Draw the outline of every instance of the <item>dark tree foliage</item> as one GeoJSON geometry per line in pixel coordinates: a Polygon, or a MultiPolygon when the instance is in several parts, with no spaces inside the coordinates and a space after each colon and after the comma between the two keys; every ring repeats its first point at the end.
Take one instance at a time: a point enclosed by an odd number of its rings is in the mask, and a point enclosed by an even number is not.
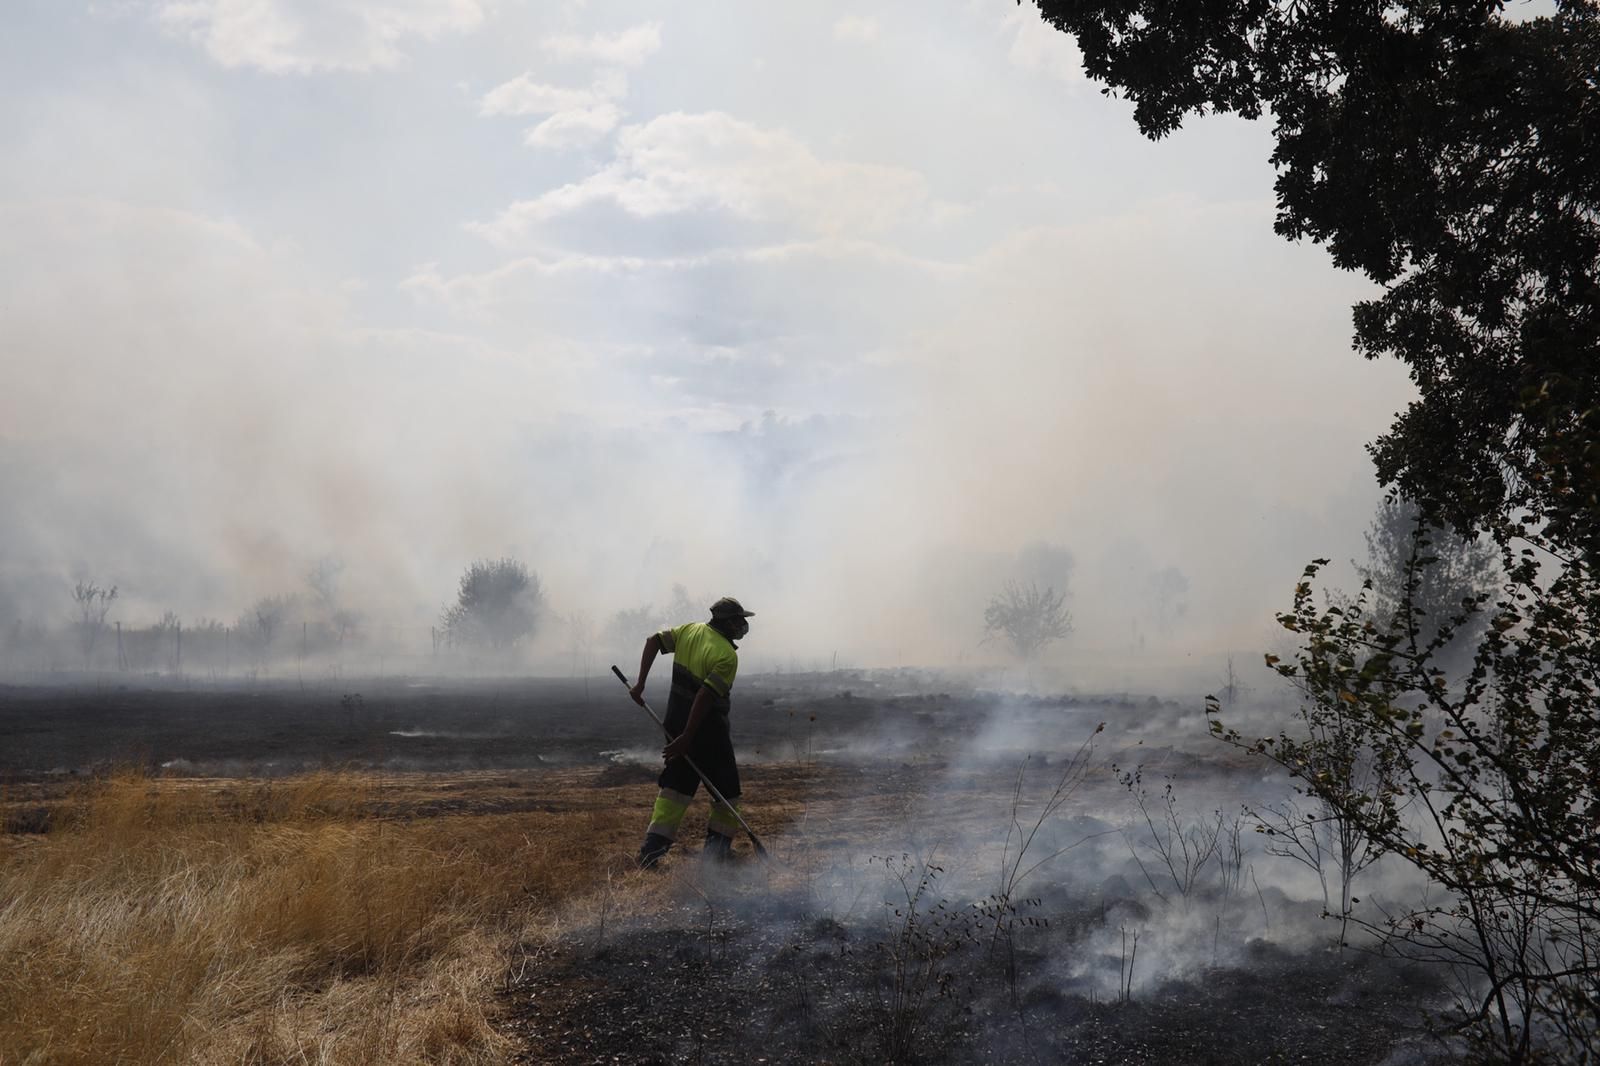
{"type": "Polygon", "coordinates": [[[459,583],[457,602],[446,609],[443,616],[443,626],[454,642],[500,650],[511,648],[534,633],[543,604],[543,592],[537,576],[516,559],[475,561],[463,574],[459,583]]]}
{"type": "Polygon", "coordinates": [[[1555,17],[1509,21],[1503,3],[1357,3],[1338,0],[1037,0],[1046,21],[1078,38],[1088,75],[1133,102],[1139,128],[1156,139],[1176,130],[1187,115],[1228,111],[1251,119],[1270,113],[1276,139],[1277,232],[1323,244],[1341,268],[1360,271],[1383,286],[1383,295],[1355,307],[1355,345],[1368,357],[1392,355],[1406,362],[1421,395],[1371,447],[1381,478],[1460,529],[1479,528],[1515,507],[1541,515],[1552,538],[1600,555],[1600,374],[1600,2],[1557,0],[1555,17]]]}
{"type": "Polygon", "coordinates": [[[1471,1001],[1461,1022],[1483,1062],[1596,1062],[1600,1015],[1600,520],[1600,2],[1556,0],[1554,16],[1509,20],[1504,2],[1351,3],[1339,0],[1039,0],[1046,20],[1077,37],[1088,73],[1133,102],[1141,130],[1161,138],[1191,114],[1227,112],[1274,122],[1278,233],[1326,245],[1336,263],[1382,285],[1382,295],[1355,307],[1355,346],[1369,358],[1392,354],[1407,364],[1420,396],[1371,447],[1381,480],[1421,506],[1424,521],[1484,534],[1499,552],[1499,587],[1465,597],[1442,617],[1426,601],[1426,552],[1410,551],[1396,603],[1370,584],[1355,601],[1317,607],[1311,586],[1323,560],[1309,568],[1280,624],[1302,641],[1292,662],[1268,661],[1304,695],[1303,720],[1333,726],[1249,741],[1214,718],[1217,734],[1278,761],[1376,847],[1410,863],[1447,892],[1367,922],[1398,950],[1464,969],[1471,1001]],[[1452,639],[1473,632],[1470,673],[1455,679],[1440,665],[1452,639]],[[1382,768],[1375,785],[1354,778],[1362,765],[1382,768]]]}

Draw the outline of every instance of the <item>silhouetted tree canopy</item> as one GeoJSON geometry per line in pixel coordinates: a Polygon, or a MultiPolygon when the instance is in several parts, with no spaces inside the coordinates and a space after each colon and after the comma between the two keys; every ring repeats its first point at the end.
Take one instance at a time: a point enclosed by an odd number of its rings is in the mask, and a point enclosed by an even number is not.
{"type": "Polygon", "coordinates": [[[443,625],[454,640],[461,643],[483,645],[499,651],[509,648],[534,634],[543,604],[543,592],[537,576],[516,559],[475,561],[463,574],[459,583],[457,602],[444,611],[443,625]]]}
{"type": "MultiPolygon", "coordinates": [[[[1483,531],[1498,551],[1498,587],[1432,605],[1419,551],[1407,548],[1400,589],[1367,587],[1353,601],[1317,607],[1311,587],[1326,559],[1309,565],[1280,624],[1302,641],[1291,662],[1268,655],[1268,664],[1301,689],[1303,731],[1251,740],[1220,722],[1221,700],[1209,701],[1216,734],[1276,761],[1373,846],[1412,865],[1445,894],[1363,923],[1398,952],[1470,973],[1461,1021],[1473,1062],[1591,1062],[1600,998],[1600,844],[1593,823],[1600,806],[1600,574],[1600,183],[1600,3],[1557,0],[1555,16],[1511,21],[1500,2],[1355,4],[1336,0],[1038,0],[1045,18],[1078,38],[1088,74],[1133,101],[1139,127],[1155,139],[1175,130],[1189,113],[1226,112],[1274,121],[1278,233],[1326,245],[1338,267],[1363,272],[1384,290],[1355,308],[1355,347],[1368,358],[1391,354],[1406,363],[1420,396],[1370,448],[1382,480],[1421,506],[1422,531],[1441,518],[1460,532],[1483,531]],[[1455,678],[1442,666],[1452,640],[1475,632],[1470,673],[1455,678]],[[1378,782],[1355,771],[1374,764],[1385,768],[1378,782]]],[[[1374,556],[1391,559],[1401,548],[1379,542],[1374,556]]]]}
{"type": "Polygon", "coordinates": [[[1078,38],[1088,75],[1133,102],[1137,125],[1153,139],[1173,132],[1190,113],[1229,112],[1253,119],[1270,113],[1276,139],[1277,232],[1326,245],[1339,267],[1359,271],[1385,287],[1381,296],[1355,307],[1355,345],[1366,357],[1392,355],[1406,362],[1421,395],[1371,447],[1381,478],[1460,528],[1483,528],[1493,516],[1521,509],[1540,515],[1550,536],[1593,555],[1600,549],[1600,402],[1600,5],[1593,0],[1557,0],[1555,16],[1511,21],[1497,2],[1359,4],[1326,0],[1037,0],[1045,20],[1078,38]]]}
{"type": "Polygon", "coordinates": [[[1325,560],[1309,565],[1280,624],[1303,642],[1290,663],[1268,655],[1268,664],[1301,689],[1305,720],[1329,725],[1360,759],[1329,762],[1328,730],[1250,740],[1220,722],[1221,700],[1210,700],[1214,732],[1278,762],[1377,848],[1410,863],[1446,894],[1368,923],[1392,948],[1473,974],[1461,1021],[1473,1062],[1592,1062],[1600,995],[1600,836],[1593,831],[1600,800],[1600,418],[1600,2],[1556,0],[1554,16],[1508,20],[1504,2],[1355,4],[1341,0],[1037,0],[1046,20],[1077,37],[1088,74],[1132,101],[1140,129],[1160,139],[1190,115],[1221,111],[1274,122],[1278,233],[1326,245],[1338,267],[1363,272],[1384,290],[1355,308],[1355,347],[1368,358],[1392,354],[1406,363],[1420,396],[1370,448],[1382,480],[1419,504],[1427,525],[1441,518],[1461,532],[1484,531],[1498,550],[1499,587],[1460,599],[1439,620],[1412,550],[1393,613],[1375,588],[1318,609],[1311,586],[1325,560]],[[1455,679],[1440,665],[1451,640],[1476,631],[1470,673],[1455,679]],[[1379,759],[1383,782],[1359,781],[1349,769],[1379,759]]]}

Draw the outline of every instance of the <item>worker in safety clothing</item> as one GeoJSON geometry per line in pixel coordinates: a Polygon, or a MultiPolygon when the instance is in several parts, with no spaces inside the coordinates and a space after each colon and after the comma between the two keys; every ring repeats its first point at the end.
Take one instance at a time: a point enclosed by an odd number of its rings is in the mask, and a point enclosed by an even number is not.
{"type": "Polygon", "coordinates": [[[705,855],[714,858],[728,858],[739,823],[735,815],[741,790],[729,726],[730,692],[738,668],[737,641],[748,634],[750,613],[736,599],[724,597],[712,605],[709,622],[691,622],[655,633],[645,641],[636,684],[630,690],[635,701],[643,705],[646,679],[657,655],[664,652],[674,656],[672,681],[665,724],[672,739],[663,750],[665,766],[658,779],[659,790],[638,859],[641,868],[654,868],[671,848],[701,780],[684,756],[692,760],[734,809],[713,801],[706,832],[705,855]]]}

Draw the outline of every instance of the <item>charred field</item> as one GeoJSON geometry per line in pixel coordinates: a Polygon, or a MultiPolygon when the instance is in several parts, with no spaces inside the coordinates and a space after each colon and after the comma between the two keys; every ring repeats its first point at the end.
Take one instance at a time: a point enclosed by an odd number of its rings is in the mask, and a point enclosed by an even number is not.
{"type": "MultiPolygon", "coordinates": [[[[479,886],[502,901],[463,920],[479,962],[463,992],[483,1026],[442,1022],[407,1045],[397,1036],[329,1039],[322,1019],[321,1061],[551,1062],[745,1062],[1424,1063],[1449,1060],[1426,1026],[1451,1005],[1443,973],[1379,954],[1352,934],[1342,949],[1313,877],[1265,851],[1241,809],[1288,791],[1260,765],[1208,739],[1198,708],[1139,696],[1011,696],[906,673],[753,677],[742,682],[734,710],[746,815],[773,855],[763,864],[741,840],[730,863],[702,862],[703,797],[692,808],[682,841],[660,872],[638,873],[630,861],[654,794],[654,727],[605,681],[357,681],[170,688],[100,684],[0,688],[0,771],[7,843],[0,860],[14,871],[69,843],[87,792],[113,771],[137,773],[141,796],[180,795],[196,810],[259,813],[258,791],[332,773],[356,791],[336,815],[388,832],[510,842],[479,876],[524,884],[479,886]]],[[[190,1062],[252,1052],[259,1061],[292,1061],[313,1037],[281,1019],[263,1044],[232,1006],[184,1031],[190,1062]]],[[[337,944],[326,951],[339,980],[419,981],[415,952],[393,974],[344,965],[337,944]]],[[[95,1050],[147,1062],[111,1028],[100,1044],[49,1061],[94,1061],[95,1050]]],[[[0,1061],[31,1052],[18,1023],[0,1061]]],[[[471,881],[440,895],[458,909],[470,903],[471,881]]],[[[417,852],[417,863],[457,861],[445,846],[417,852]]],[[[1406,888],[1373,874],[1372,896],[1406,888]]],[[[315,994],[304,978],[284,996],[315,994]]]]}

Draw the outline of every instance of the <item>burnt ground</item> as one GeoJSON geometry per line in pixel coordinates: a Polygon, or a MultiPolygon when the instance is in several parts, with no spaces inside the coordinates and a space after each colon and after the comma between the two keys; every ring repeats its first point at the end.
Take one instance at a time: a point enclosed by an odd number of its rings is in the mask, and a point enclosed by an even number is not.
{"type": "MultiPolygon", "coordinates": [[[[1409,1066],[1443,1060],[1425,1034],[1424,1012],[1442,1005],[1439,973],[1356,951],[1330,952],[1328,931],[1269,883],[1258,901],[1265,928],[1244,913],[1257,903],[1196,898],[1203,948],[1174,938],[1169,912],[1143,889],[1120,837],[1033,877],[999,938],[972,871],[934,867],[929,890],[908,909],[902,875],[929,873],[912,855],[976,853],[999,844],[1016,769],[1024,757],[1044,789],[1099,720],[1109,722],[1091,775],[1064,814],[1063,832],[1110,833],[1109,817],[1126,822],[1128,796],[1108,767],[1142,763],[1189,785],[1234,782],[1255,788],[1261,770],[1206,739],[1191,707],[1140,698],[1020,698],[940,688],[914,676],[743,678],[735,703],[735,735],[746,777],[746,810],[780,862],[760,867],[742,842],[732,866],[702,868],[691,842],[660,875],[620,873],[616,896],[593,900],[555,936],[525,945],[498,998],[520,1062],[672,1063],[835,1062],[1329,1063],[1409,1066]],[[1147,931],[1126,1003],[1113,936],[1122,928],[1147,931]]],[[[53,801],[85,776],[111,766],[141,766],[245,797],[248,779],[330,767],[373,771],[379,812],[410,819],[458,813],[583,812],[622,801],[648,811],[659,741],[613,679],[467,682],[427,679],[186,686],[175,691],[106,679],[74,686],[0,687],[0,806],[11,834],[48,830],[53,801]]],[[[626,854],[603,859],[625,871],[626,854]]]]}
{"type": "MultiPolygon", "coordinates": [[[[401,678],[240,682],[143,680],[136,675],[108,674],[57,685],[0,685],[0,774],[12,778],[75,774],[112,764],[206,774],[268,776],[328,767],[444,770],[580,766],[605,760],[616,749],[658,750],[655,728],[609,674],[588,679],[492,679],[401,678]]],[[[740,680],[734,724],[742,758],[753,762],[842,753],[863,734],[874,739],[873,757],[912,758],[940,750],[978,730],[997,698],[986,693],[936,691],[917,679],[844,674],[769,676],[740,680]]],[[[1111,707],[1132,715],[1175,706],[1152,700],[1117,697],[1091,700],[1064,698],[1032,701],[1053,714],[1082,707],[1085,715],[1111,707]]],[[[649,695],[657,712],[665,711],[666,682],[658,675],[649,695]]]]}
{"type": "Polygon", "coordinates": [[[596,926],[558,946],[535,949],[514,972],[502,996],[525,1063],[1002,1063],[1039,1062],[1232,1066],[1257,1063],[1364,1064],[1444,1061],[1418,1027],[1418,1003],[1438,993],[1436,975],[1407,963],[1358,952],[1295,954],[1259,941],[1248,946],[1238,964],[1140,990],[1126,1003],[1063,990],[1058,963],[1075,947],[1072,933],[1051,937],[1036,926],[1012,929],[1009,940],[958,936],[924,954],[905,938],[902,924],[859,926],[816,913],[802,894],[757,891],[739,901],[718,900],[715,887],[703,886],[704,897],[668,908],[645,924],[608,932],[596,926]]]}

